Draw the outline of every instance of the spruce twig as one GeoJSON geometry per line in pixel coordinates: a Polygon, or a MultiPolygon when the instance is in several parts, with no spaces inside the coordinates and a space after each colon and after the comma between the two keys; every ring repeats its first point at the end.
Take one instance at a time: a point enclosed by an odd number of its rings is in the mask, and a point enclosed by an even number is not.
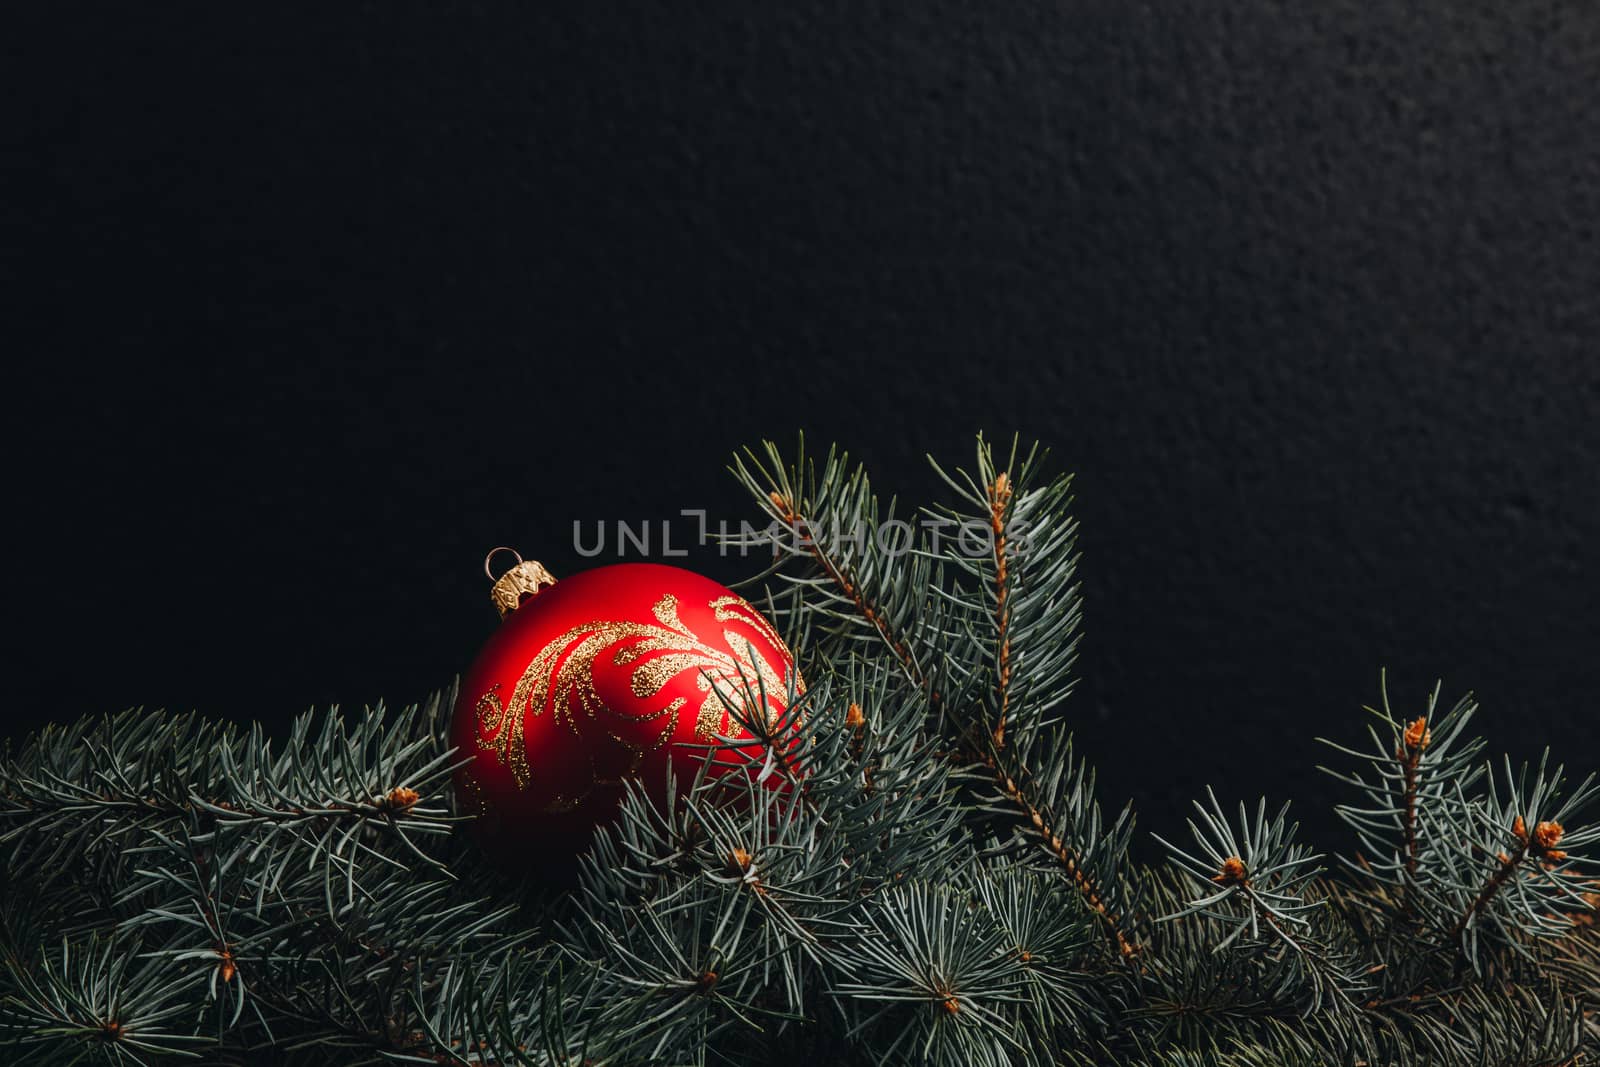
{"type": "MultiPolygon", "coordinates": [[[[904,638],[890,627],[886,613],[868,595],[846,565],[833,557],[819,539],[805,533],[820,527],[818,521],[806,515],[799,502],[776,487],[767,493],[777,519],[799,534],[803,550],[871,626],[914,686],[923,691],[936,713],[943,699],[904,638]]],[[[1002,793],[1017,807],[1026,824],[1038,834],[1090,908],[1100,917],[1120,956],[1130,957],[1138,950],[1106,902],[1093,877],[1085,870],[1078,852],[1054,829],[1039,806],[1029,800],[1022,786],[991,757],[970,748],[972,761],[988,769],[1002,793]]],[[[995,479],[999,488],[993,489],[993,521],[1000,529],[1001,538],[996,544],[997,559],[1006,560],[1003,519],[1010,492],[1003,474],[995,479]]],[[[999,685],[1003,700],[1009,686],[1009,638],[1002,633],[1000,644],[1004,672],[999,685]]],[[[1010,586],[1001,579],[999,619],[1008,624],[1009,616],[1003,599],[1010,586]]],[[[994,739],[1003,745],[1003,717],[995,728],[994,739]]]]}

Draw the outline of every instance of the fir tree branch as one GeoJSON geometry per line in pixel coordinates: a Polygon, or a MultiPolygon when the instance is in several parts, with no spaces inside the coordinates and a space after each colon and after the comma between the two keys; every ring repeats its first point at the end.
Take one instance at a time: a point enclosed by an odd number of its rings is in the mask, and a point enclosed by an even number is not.
{"type": "MultiPolygon", "coordinates": [[[[835,558],[820,538],[807,533],[824,527],[823,522],[806,514],[802,504],[780,486],[767,491],[767,499],[777,519],[798,534],[801,550],[870,625],[908,680],[925,694],[936,715],[944,701],[906,639],[889,625],[888,614],[875,603],[844,562],[835,558]]],[[[1082,862],[1081,854],[1054,828],[1045,810],[1028,798],[1023,786],[980,746],[968,739],[963,745],[968,762],[986,768],[999,790],[1014,806],[1060,864],[1086,903],[1100,918],[1120,957],[1136,955],[1137,947],[1107,903],[1103,891],[1082,862]]],[[[999,669],[995,681],[1002,711],[991,736],[997,748],[1005,744],[1005,710],[1009,705],[1010,667],[1009,552],[1006,539],[1006,521],[1013,492],[1007,474],[1002,470],[988,485],[990,527],[995,531],[996,585],[999,669]]]]}
{"type": "Polygon", "coordinates": [[[1470,922],[1486,908],[1514,874],[1527,855],[1530,847],[1530,839],[1519,817],[1511,832],[1518,840],[1509,853],[1501,852],[1496,857],[1496,866],[1465,911],[1451,928],[1448,937],[1453,940],[1461,936],[1470,922]]]}

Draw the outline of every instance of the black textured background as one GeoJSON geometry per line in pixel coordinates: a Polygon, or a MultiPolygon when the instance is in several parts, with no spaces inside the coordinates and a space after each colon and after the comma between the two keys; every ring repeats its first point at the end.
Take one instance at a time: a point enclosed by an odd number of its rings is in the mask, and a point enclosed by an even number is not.
{"type": "MultiPolygon", "coordinates": [[[[830,5],[322,5],[305,12],[149,5],[110,13],[54,5],[8,16],[18,57],[4,212],[22,312],[6,326],[5,436],[9,584],[7,729],[143,702],[280,722],[311,704],[415,701],[462,670],[494,623],[478,562],[488,545],[512,542],[564,573],[576,569],[571,521],[660,518],[692,506],[734,519],[750,514],[722,466],[734,446],[766,436],[840,440],[913,500],[934,491],[921,455],[965,461],[973,431],[1039,436],[1078,477],[1088,627],[1074,714],[1110,798],[1135,797],[1145,826],[1167,827],[1208,780],[1226,797],[1295,795],[1307,822],[1328,828],[1313,734],[1353,735],[1385,663],[1403,710],[1413,711],[1434,678],[1480,693],[1494,742],[1522,756],[1549,742],[1576,764],[1599,767],[1600,303],[1600,8],[1583,3],[928,3],[895,7],[857,1],[830,5]]],[[[728,578],[743,569],[698,554],[689,563],[728,578]]]]}

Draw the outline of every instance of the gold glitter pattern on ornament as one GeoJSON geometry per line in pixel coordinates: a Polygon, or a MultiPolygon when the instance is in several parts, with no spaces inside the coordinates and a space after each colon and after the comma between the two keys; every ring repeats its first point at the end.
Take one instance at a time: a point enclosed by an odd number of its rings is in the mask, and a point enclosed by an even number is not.
{"type": "MultiPolygon", "coordinates": [[[[780,719],[785,691],[782,675],[742,634],[724,628],[725,649],[706,644],[680,618],[677,597],[666,593],[652,607],[655,624],[626,621],[595,621],[571,628],[543,647],[526,668],[509,700],[502,705],[495,686],[478,701],[479,748],[494,752],[511,770],[518,788],[527,788],[531,779],[524,732],[524,718],[542,714],[550,707],[557,721],[579,735],[578,714],[604,724],[605,716],[635,723],[665,719],[659,734],[646,749],[621,737],[607,725],[602,728],[630,752],[630,773],[636,770],[645,753],[667,743],[687,698],[679,696],[664,705],[649,705],[669,683],[686,671],[695,670],[697,688],[702,695],[696,715],[695,735],[705,741],[714,740],[728,717],[723,697],[735,702],[742,686],[763,686],[768,696],[767,718],[770,725],[780,719]],[[608,706],[597,693],[593,668],[608,653],[610,666],[631,667],[629,691],[644,704],[635,714],[608,706]],[[720,694],[713,682],[727,682],[735,693],[720,694]]],[[[773,628],[740,597],[720,597],[708,603],[718,621],[736,621],[750,627],[787,654],[787,650],[773,628]]]]}
{"type": "MultiPolygon", "coordinates": [[[[721,621],[739,621],[749,626],[764,636],[776,648],[782,651],[787,659],[793,661],[793,655],[776,628],[744,599],[735,595],[718,597],[709,603],[715,618],[721,621]]],[[[797,671],[797,692],[804,693],[804,684],[799,679],[797,671]]],[[[724,631],[731,648],[733,644],[731,633],[724,631]]]]}
{"type": "Polygon", "coordinates": [[[522,715],[510,715],[508,707],[501,700],[499,695],[500,683],[496,682],[475,704],[480,749],[495,749],[503,763],[508,763],[520,789],[524,788],[531,777],[525,747],[520,743],[522,736],[522,715]],[[513,749],[510,745],[502,747],[484,743],[486,737],[504,736],[509,738],[513,733],[518,742],[513,749]]]}
{"type": "MultiPolygon", "coordinates": [[[[729,595],[710,601],[716,620],[741,622],[761,635],[792,664],[795,658],[781,636],[766,618],[739,596],[729,595]]],[[[762,659],[757,664],[762,683],[768,695],[780,699],[786,696],[785,680],[762,659]]],[[[729,648],[739,649],[748,646],[748,639],[732,630],[724,629],[723,637],[729,648]]],[[[796,696],[803,695],[807,687],[796,666],[794,674],[796,696]]]]}

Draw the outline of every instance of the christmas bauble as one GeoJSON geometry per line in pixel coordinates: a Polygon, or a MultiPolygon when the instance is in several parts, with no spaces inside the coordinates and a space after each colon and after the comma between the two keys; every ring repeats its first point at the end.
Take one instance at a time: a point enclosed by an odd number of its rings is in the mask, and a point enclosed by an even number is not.
{"type": "MultiPolygon", "coordinates": [[[[497,581],[492,595],[504,619],[463,680],[451,725],[451,742],[472,760],[457,772],[457,788],[480,840],[490,852],[514,861],[533,848],[540,857],[578,851],[616,810],[625,779],[638,778],[651,790],[661,790],[670,764],[680,793],[692,781],[719,737],[749,737],[738,719],[778,725],[785,711],[791,676],[797,692],[804,690],[792,657],[775,628],[744,599],[712,580],[676,567],[645,563],[607,565],[555,581],[537,562],[520,562],[497,581]]],[[[715,753],[712,774],[745,773],[774,788],[787,779],[769,769],[768,749],[752,739],[750,746],[725,747],[715,753]]]]}

